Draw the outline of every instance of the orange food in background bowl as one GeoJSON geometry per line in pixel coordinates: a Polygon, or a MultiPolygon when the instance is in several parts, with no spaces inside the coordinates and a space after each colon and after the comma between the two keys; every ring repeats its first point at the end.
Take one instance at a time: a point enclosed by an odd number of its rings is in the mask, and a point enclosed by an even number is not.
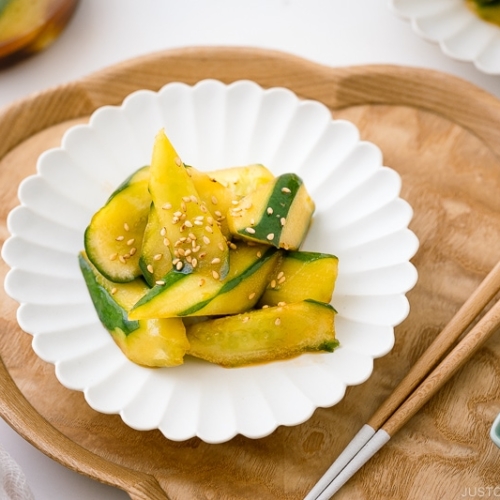
{"type": "Polygon", "coordinates": [[[26,57],[39,52],[49,46],[60,34],[71,18],[78,4],[78,0],[0,0],[0,66],[6,66],[26,57]]]}

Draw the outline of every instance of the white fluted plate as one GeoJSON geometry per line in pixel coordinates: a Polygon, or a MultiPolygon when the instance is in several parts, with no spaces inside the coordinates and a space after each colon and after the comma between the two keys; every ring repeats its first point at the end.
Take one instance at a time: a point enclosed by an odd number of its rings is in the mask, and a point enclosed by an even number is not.
{"type": "Polygon", "coordinates": [[[184,440],[196,436],[209,443],[226,442],[238,433],[254,439],[270,434],[280,425],[295,425],[306,421],[317,407],[329,407],[341,401],[347,386],[362,383],[372,374],[373,359],[387,354],[394,344],[394,327],[406,318],[410,308],[405,293],[415,285],[418,273],[409,261],[418,249],[418,240],[408,228],[413,209],[400,197],[401,178],[394,170],[383,166],[381,151],[374,145],[360,140],[357,128],[350,122],[332,119],[329,109],[319,102],[299,100],[295,94],[284,88],[263,89],[251,81],[239,81],[229,85],[206,79],[193,86],[172,82],[158,92],[138,91],[126,98],[121,106],[106,106],[95,111],[88,125],[73,126],[64,136],[60,147],[44,152],[38,160],[37,174],[24,180],[19,187],[20,204],[8,216],[9,237],[1,254],[11,268],[5,280],[6,293],[19,302],[18,319],[21,328],[33,336],[33,349],[40,358],[55,365],[56,378],[67,388],[84,392],[87,403],[100,413],[119,414],[127,425],[138,430],[158,429],[170,440],[184,440]],[[83,247],[83,233],[93,213],[101,207],[113,189],[129,174],[149,162],[156,133],[163,127],[184,161],[202,170],[262,162],[274,173],[295,172],[301,176],[318,207],[303,249],[332,253],[339,257],[339,276],[332,304],[338,311],[336,326],[341,347],[332,353],[305,354],[291,360],[227,369],[188,357],[184,365],[175,368],[153,369],[137,366],[125,357],[99,321],[80,272],[76,255],[83,247]]]}
{"type": "Polygon", "coordinates": [[[416,34],[431,42],[437,43],[445,54],[456,60],[473,63],[478,70],[488,74],[500,74],[500,27],[481,19],[467,7],[465,0],[389,0],[390,7],[396,14],[410,22],[413,30],[416,34]]]}

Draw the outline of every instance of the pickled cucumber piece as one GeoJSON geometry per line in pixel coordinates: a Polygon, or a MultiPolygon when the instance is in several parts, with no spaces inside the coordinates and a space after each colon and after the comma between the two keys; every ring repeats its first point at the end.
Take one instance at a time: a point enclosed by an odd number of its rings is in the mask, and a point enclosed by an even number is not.
{"type": "Polygon", "coordinates": [[[147,222],[151,197],[148,191],[148,176],[147,167],[143,167],[129,177],[115,190],[106,203],[92,218],[84,234],[84,242],[86,254],[92,263],[103,276],[115,282],[130,282],[142,274],[139,265],[140,252],[144,230],[147,222]]]}
{"type": "Polygon", "coordinates": [[[311,299],[322,302],[329,303],[332,298],[338,271],[338,258],[330,254],[314,252],[291,251],[286,253],[279,268],[274,271],[264,293],[259,302],[260,306],[266,305],[273,306],[283,303],[298,302],[307,299],[311,299]]]}
{"type": "Polygon", "coordinates": [[[221,280],[217,278],[186,272],[174,268],[164,276],[162,280],[134,305],[129,314],[129,319],[161,318],[172,317],[234,314],[251,308],[257,303],[267,284],[273,268],[278,265],[281,252],[274,248],[261,245],[255,246],[249,246],[242,242],[234,249],[230,249],[230,263],[229,272],[225,279],[221,280]]]}
{"type": "Polygon", "coordinates": [[[264,165],[258,164],[252,164],[250,165],[233,167],[206,172],[209,176],[217,181],[225,187],[231,192],[235,199],[240,199],[261,187],[274,179],[274,176],[264,165]]]}
{"type": "Polygon", "coordinates": [[[156,137],[150,169],[149,189],[161,224],[165,231],[174,264],[177,270],[184,269],[184,272],[194,272],[223,279],[228,274],[229,258],[227,242],[207,205],[202,201],[186,168],[162,129],[156,137]]]}
{"type": "Polygon", "coordinates": [[[227,367],[235,367],[255,363],[289,358],[305,352],[323,351],[332,352],[338,345],[335,335],[334,323],[335,311],[331,305],[309,300],[301,302],[251,311],[236,315],[204,321],[187,326],[187,335],[191,346],[187,354],[227,367]]]}
{"type": "Polygon", "coordinates": [[[181,319],[174,318],[166,319],[148,319],[136,321],[130,321],[127,316],[130,309],[134,303],[148,291],[148,287],[142,279],[120,284],[111,282],[101,275],[82,252],[79,256],[79,264],[92,300],[100,320],[123,352],[131,361],[144,366],[158,367],[176,366],[183,363],[185,353],[189,347],[184,325],[181,319]]]}
{"type": "Polygon", "coordinates": [[[302,181],[296,174],[288,173],[280,176],[251,193],[241,199],[238,204],[229,210],[227,216],[229,228],[233,235],[247,240],[265,243],[288,250],[294,250],[298,249],[304,238],[309,226],[315,206],[302,181]]]}

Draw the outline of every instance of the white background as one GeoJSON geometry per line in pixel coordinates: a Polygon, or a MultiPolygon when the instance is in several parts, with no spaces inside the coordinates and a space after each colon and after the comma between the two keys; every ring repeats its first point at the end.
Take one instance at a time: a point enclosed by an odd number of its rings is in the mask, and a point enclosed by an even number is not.
{"type": "MultiPolygon", "coordinates": [[[[385,0],[178,0],[81,0],[74,18],[57,42],[44,52],[11,68],[0,70],[0,108],[35,92],[78,78],[115,63],[153,51],[190,46],[251,46],[285,51],[328,66],[340,66],[384,63],[435,69],[458,76],[469,81],[500,98],[500,77],[480,73],[472,64],[454,61],[443,54],[438,46],[423,40],[413,33],[409,23],[393,15],[385,0]]],[[[67,469],[45,456],[25,441],[0,419],[0,444],[20,465],[37,500],[79,500],[98,499],[114,500],[130,498],[123,492],[93,481],[67,469]]]]}

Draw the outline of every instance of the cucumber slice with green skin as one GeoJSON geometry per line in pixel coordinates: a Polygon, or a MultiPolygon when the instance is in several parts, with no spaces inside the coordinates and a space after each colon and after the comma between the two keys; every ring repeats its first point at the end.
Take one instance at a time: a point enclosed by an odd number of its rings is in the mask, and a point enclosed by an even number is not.
{"type": "Polygon", "coordinates": [[[120,284],[111,282],[101,275],[82,252],[79,256],[79,264],[91,298],[100,320],[122,351],[131,361],[144,366],[158,367],[175,366],[182,364],[189,345],[182,320],[177,318],[140,320],[136,321],[128,319],[128,312],[134,303],[142,297],[149,289],[142,279],[120,284]]]}
{"type": "Polygon", "coordinates": [[[172,269],[172,258],[166,236],[166,232],[161,225],[157,212],[153,204],[151,204],[148,220],[144,232],[141,254],[139,261],[139,265],[144,278],[150,287],[153,287],[158,280],[159,280],[172,269]]]}
{"type": "Polygon", "coordinates": [[[333,255],[324,253],[297,251],[291,251],[285,253],[280,266],[273,273],[264,293],[259,302],[259,306],[275,306],[281,303],[290,303],[310,299],[326,303],[331,301],[338,273],[338,258],[333,255]]]}
{"type": "Polygon", "coordinates": [[[287,250],[294,250],[298,249],[308,229],[315,207],[300,177],[292,173],[288,173],[280,176],[241,199],[239,203],[229,210],[227,216],[229,228],[233,235],[247,240],[265,243],[287,250]]]}
{"type": "Polygon", "coordinates": [[[274,179],[274,175],[263,165],[259,164],[252,164],[252,165],[232,167],[224,169],[216,170],[207,172],[207,175],[216,180],[230,191],[235,199],[240,199],[261,187],[274,179]]]}
{"type": "Polygon", "coordinates": [[[273,268],[279,264],[281,253],[274,248],[262,245],[248,246],[242,242],[236,249],[230,251],[230,259],[231,263],[228,275],[224,280],[215,279],[210,276],[202,276],[182,270],[172,269],[162,280],[163,284],[154,287],[136,303],[129,313],[129,319],[159,318],[232,314],[251,308],[256,304],[266,285],[273,268]]]}
{"type": "Polygon", "coordinates": [[[335,335],[334,323],[335,311],[331,305],[310,300],[301,302],[251,311],[233,316],[208,320],[187,326],[187,335],[191,346],[187,354],[227,367],[232,367],[293,357],[305,352],[323,351],[332,352],[338,345],[335,335]]]}
{"type": "Polygon", "coordinates": [[[146,167],[143,167],[124,181],[111,195],[104,206],[92,217],[91,221],[84,234],[84,245],[87,256],[100,273],[110,280],[118,283],[132,281],[141,275],[139,264],[140,250],[151,202],[151,198],[148,192],[148,184],[146,167]]]}
{"type": "Polygon", "coordinates": [[[211,197],[211,207],[201,200],[187,169],[182,162],[174,148],[162,130],[156,137],[150,169],[149,189],[162,226],[165,230],[174,264],[178,269],[185,268],[194,273],[223,279],[228,273],[229,258],[227,242],[211,212],[213,206],[217,206],[218,201],[215,196],[211,197]]]}

